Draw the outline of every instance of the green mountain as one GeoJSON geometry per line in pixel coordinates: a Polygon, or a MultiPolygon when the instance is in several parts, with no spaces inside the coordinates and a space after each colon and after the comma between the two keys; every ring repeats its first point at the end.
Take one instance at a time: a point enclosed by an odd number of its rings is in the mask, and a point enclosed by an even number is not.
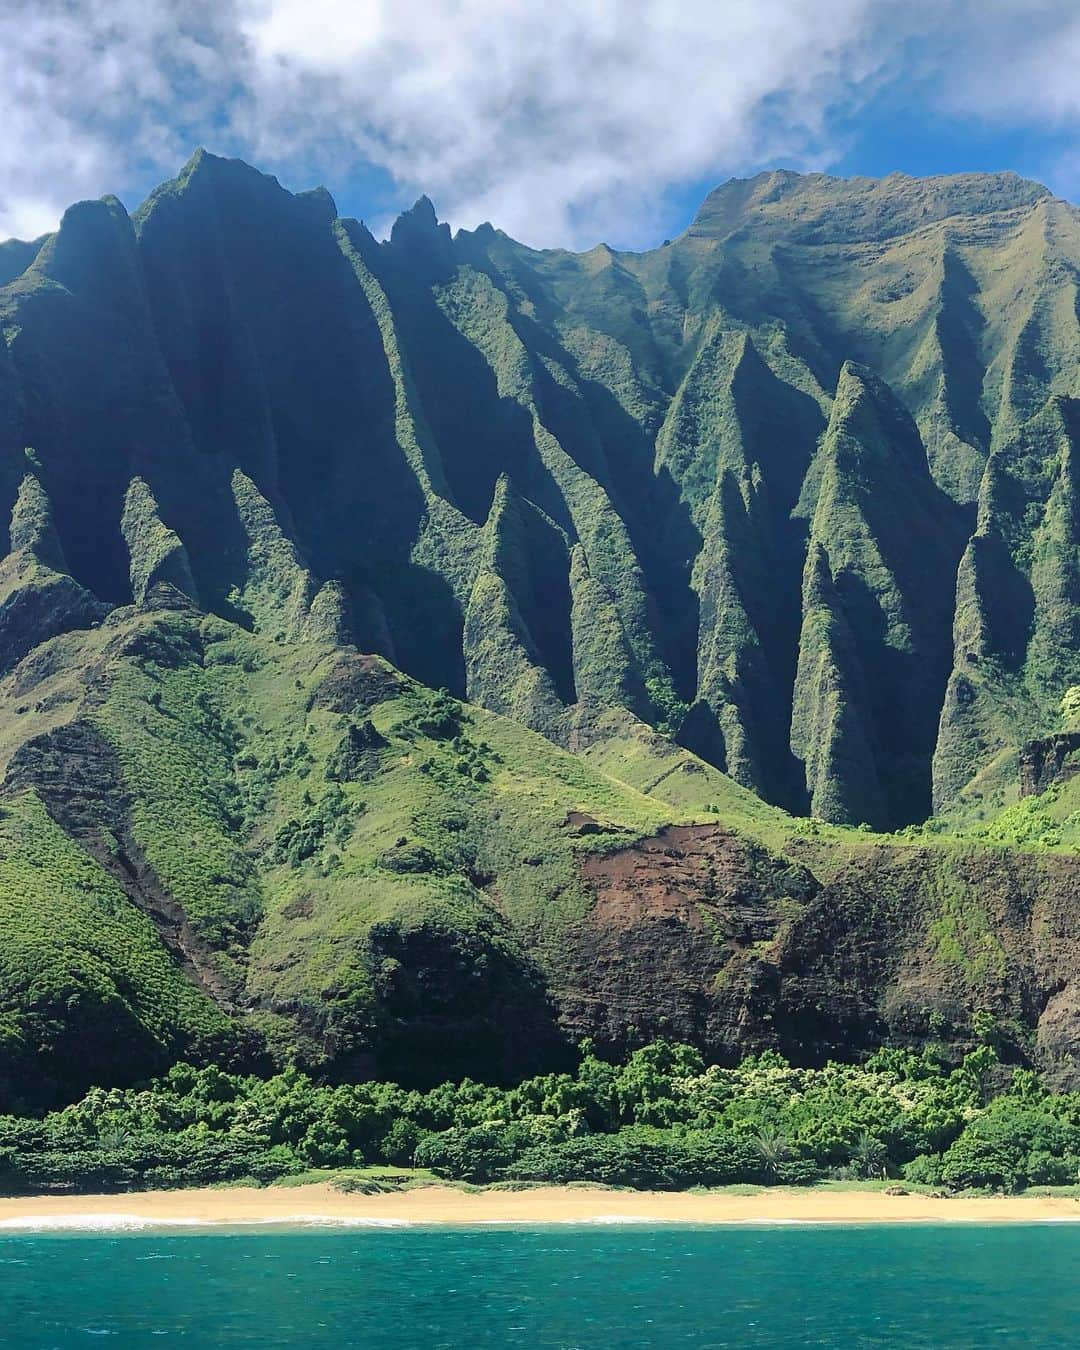
{"type": "Polygon", "coordinates": [[[1073,709],[1080,673],[1078,210],[1013,175],[842,180],[777,172],[717,188],[684,235],[649,253],[531,251],[489,226],[453,236],[424,198],[379,242],[320,190],[294,195],[246,165],[200,152],[130,218],[115,198],[71,207],[54,236],[0,248],[0,945],[0,1094],[40,1104],[99,1082],[132,1081],[183,1056],[249,1066],[296,1059],[331,1078],[376,1072],[414,1083],[463,1072],[510,1079],[560,1061],[583,1035],[617,1049],[676,1032],[724,1059],[770,1044],[813,1063],[884,1042],[970,1042],[972,1014],[991,1013],[1011,1054],[1075,1080],[1080,954],[1073,709]]]}

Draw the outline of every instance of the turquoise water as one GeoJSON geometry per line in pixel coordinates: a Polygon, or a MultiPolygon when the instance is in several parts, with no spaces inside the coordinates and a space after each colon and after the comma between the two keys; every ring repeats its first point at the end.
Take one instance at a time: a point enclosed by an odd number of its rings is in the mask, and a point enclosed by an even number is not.
{"type": "Polygon", "coordinates": [[[281,1347],[321,1350],[462,1347],[594,1348],[645,1347],[933,1347],[938,1350],[1003,1346],[1060,1347],[1080,1344],[1080,1226],[824,1228],[589,1227],[192,1232],[184,1233],[7,1235],[0,1238],[0,1342],[6,1350],[180,1346],[187,1350],[281,1347]]]}

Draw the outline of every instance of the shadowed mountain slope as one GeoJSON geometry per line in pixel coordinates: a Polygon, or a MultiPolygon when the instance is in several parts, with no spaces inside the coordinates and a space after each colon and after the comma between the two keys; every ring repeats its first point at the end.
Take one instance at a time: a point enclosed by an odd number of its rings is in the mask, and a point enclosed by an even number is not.
{"type": "Polygon", "coordinates": [[[453,235],[423,198],[381,243],[320,190],[293,195],[249,166],[200,152],[130,217],[114,198],[72,206],[55,235],[0,251],[0,732],[7,947],[0,959],[0,1072],[42,1098],[120,1074],[108,1037],[131,1035],[133,1075],[185,1054],[254,1063],[297,1056],[329,1073],[528,1072],[586,1033],[613,1045],[674,1030],[725,1056],[770,1043],[807,1059],[937,1032],[963,1042],[973,1009],[994,1011],[1017,1052],[1068,1075],[1075,1018],[1076,881],[1067,785],[1054,782],[1038,809],[1020,799],[1022,746],[1065,734],[1061,704],[1080,683],[1078,211],[1012,174],[849,181],[779,172],[718,187],[684,235],[649,253],[531,251],[489,226],[453,235]]]}
{"type": "Polygon", "coordinates": [[[417,678],[513,715],[559,740],[562,710],[580,700],[619,703],[656,722],[686,703],[685,744],[767,798],[795,810],[895,827],[949,810],[1026,737],[1052,731],[1059,697],[1078,679],[1071,502],[1079,356],[1076,298],[1080,216],[1038,186],[1008,175],[846,181],[776,172],[716,189],[684,236],[647,254],[534,252],[489,227],[452,237],[424,198],[380,245],[360,223],[340,219],[324,190],[293,195],[248,166],[200,152],[129,219],[114,198],[71,208],[57,234],[5,255],[15,274],[0,291],[5,346],[0,357],[0,489],[13,503],[31,444],[74,581],[109,603],[133,598],[123,531],[137,526],[131,483],[182,548],[192,591],[208,609],[261,631],[311,622],[389,657],[417,678]],[[806,572],[823,547],[861,681],[875,706],[842,715],[860,722],[858,754],[832,753],[820,679],[838,657],[816,654],[819,598],[806,572]],[[478,634],[476,615],[491,612],[492,633],[478,634]]]}

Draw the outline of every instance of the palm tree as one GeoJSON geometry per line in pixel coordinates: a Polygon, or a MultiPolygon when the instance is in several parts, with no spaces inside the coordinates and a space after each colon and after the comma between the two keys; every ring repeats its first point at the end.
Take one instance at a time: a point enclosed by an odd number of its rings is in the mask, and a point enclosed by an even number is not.
{"type": "Polygon", "coordinates": [[[754,1135],[754,1146],[762,1160],[766,1173],[771,1177],[776,1177],[782,1164],[792,1156],[792,1150],[786,1137],[779,1132],[765,1129],[754,1135]]]}
{"type": "Polygon", "coordinates": [[[863,1132],[852,1149],[851,1160],[852,1165],[861,1178],[868,1179],[880,1175],[883,1179],[886,1175],[887,1149],[881,1141],[867,1132],[863,1132]]]}

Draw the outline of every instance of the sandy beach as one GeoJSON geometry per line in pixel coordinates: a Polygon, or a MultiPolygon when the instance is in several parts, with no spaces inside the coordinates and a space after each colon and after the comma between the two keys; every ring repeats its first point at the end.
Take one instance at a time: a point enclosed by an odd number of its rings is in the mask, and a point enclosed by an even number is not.
{"type": "Polygon", "coordinates": [[[290,1187],[184,1190],[105,1195],[0,1198],[0,1230],[77,1227],[98,1228],[171,1225],[299,1224],[418,1225],[675,1222],[697,1224],[794,1223],[968,1222],[972,1223],[1080,1221],[1080,1200],[1069,1197],[936,1198],[922,1195],[887,1195],[880,1191],[844,1191],[788,1188],[764,1190],[756,1194],[635,1192],[560,1187],[469,1193],[449,1187],[433,1186],[373,1195],[347,1194],[323,1183],[290,1187]]]}

